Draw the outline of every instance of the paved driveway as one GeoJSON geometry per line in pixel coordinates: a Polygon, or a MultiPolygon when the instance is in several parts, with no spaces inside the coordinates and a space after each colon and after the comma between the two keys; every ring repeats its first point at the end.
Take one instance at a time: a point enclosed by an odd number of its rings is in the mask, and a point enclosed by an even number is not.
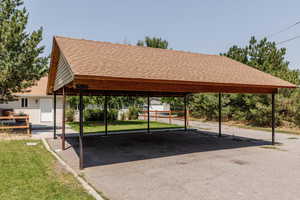
{"type": "MultiPolygon", "coordinates": [[[[151,135],[143,134],[125,135],[105,137],[88,137],[84,138],[85,153],[85,169],[81,172],[87,181],[112,200],[139,200],[143,199],[156,200],[180,200],[197,200],[201,199],[208,200],[254,200],[258,199],[287,200],[300,200],[300,138],[283,134],[277,134],[277,140],[280,144],[273,148],[269,146],[271,135],[267,132],[233,128],[233,130],[226,130],[227,137],[218,138],[215,133],[200,131],[195,131],[187,133],[181,132],[157,133],[151,135]],[[244,137],[235,137],[239,135],[244,137]]],[[[68,142],[70,146],[66,151],[59,151],[61,141],[49,139],[50,146],[70,165],[78,171],[78,146],[77,139],[69,138],[68,142]]]]}

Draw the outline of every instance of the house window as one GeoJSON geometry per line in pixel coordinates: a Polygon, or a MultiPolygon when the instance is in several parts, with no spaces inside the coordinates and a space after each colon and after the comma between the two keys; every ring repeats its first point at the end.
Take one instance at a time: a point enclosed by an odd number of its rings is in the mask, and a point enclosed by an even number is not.
{"type": "Polygon", "coordinates": [[[21,107],[23,108],[28,107],[28,99],[26,98],[21,98],[21,107]]]}

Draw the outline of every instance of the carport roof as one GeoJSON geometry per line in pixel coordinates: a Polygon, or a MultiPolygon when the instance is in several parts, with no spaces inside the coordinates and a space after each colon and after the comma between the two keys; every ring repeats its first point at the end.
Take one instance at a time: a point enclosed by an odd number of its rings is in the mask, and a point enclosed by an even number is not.
{"type": "Polygon", "coordinates": [[[277,92],[277,88],[295,88],[296,86],[288,82],[226,57],[217,55],[210,55],[180,51],[153,48],[86,40],[55,36],[53,42],[52,56],[48,84],[48,94],[54,92],[55,77],[58,76],[57,71],[59,56],[63,56],[68,64],[72,75],[72,80],[65,86],[75,89],[79,85],[85,85],[87,89],[96,90],[131,91],[137,91],[184,92],[188,93],[201,92],[267,93],[277,92]]]}

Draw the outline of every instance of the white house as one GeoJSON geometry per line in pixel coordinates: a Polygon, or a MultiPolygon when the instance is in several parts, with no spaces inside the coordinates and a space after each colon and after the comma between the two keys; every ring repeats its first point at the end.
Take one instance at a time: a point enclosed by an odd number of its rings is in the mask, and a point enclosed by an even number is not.
{"type": "MultiPolygon", "coordinates": [[[[156,97],[152,97],[150,100],[150,111],[169,111],[170,109],[170,105],[166,103],[162,103],[160,99],[161,98],[156,97]]],[[[144,110],[147,110],[147,106],[149,105],[145,104],[144,105],[144,110]]]]}
{"type": "MultiPolygon", "coordinates": [[[[30,119],[30,123],[32,123],[33,127],[38,126],[53,126],[53,96],[46,95],[47,83],[47,77],[44,77],[39,80],[36,85],[30,88],[28,88],[28,92],[19,94],[17,94],[18,100],[16,101],[9,102],[5,104],[0,104],[0,115],[3,115],[4,111],[9,109],[13,110],[14,114],[18,114],[23,113],[29,115],[30,119]]],[[[62,116],[62,97],[57,95],[56,112],[57,120],[57,124],[60,125],[62,116]]]]}

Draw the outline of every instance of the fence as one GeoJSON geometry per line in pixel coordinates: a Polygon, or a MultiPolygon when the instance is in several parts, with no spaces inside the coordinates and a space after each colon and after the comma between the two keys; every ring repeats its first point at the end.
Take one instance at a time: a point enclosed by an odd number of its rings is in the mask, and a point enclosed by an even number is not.
{"type": "MultiPolygon", "coordinates": [[[[169,124],[172,124],[172,120],[174,119],[185,120],[184,111],[180,111],[170,110],[166,111],[150,110],[149,112],[150,116],[149,117],[155,120],[156,121],[160,118],[165,118],[169,119],[169,124]],[[182,116],[181,116],[177,114],[181,114],[182,112],[182,116]]],[[[144,113],[138,116],[144,117],[144,120],[147,120],[148,116],[148,111],[146,110],[145,110],[141,112],[143,112],[144,113]]],[[[189,111],[187,111],[187,125],[189,125],[189,111]]]]}

